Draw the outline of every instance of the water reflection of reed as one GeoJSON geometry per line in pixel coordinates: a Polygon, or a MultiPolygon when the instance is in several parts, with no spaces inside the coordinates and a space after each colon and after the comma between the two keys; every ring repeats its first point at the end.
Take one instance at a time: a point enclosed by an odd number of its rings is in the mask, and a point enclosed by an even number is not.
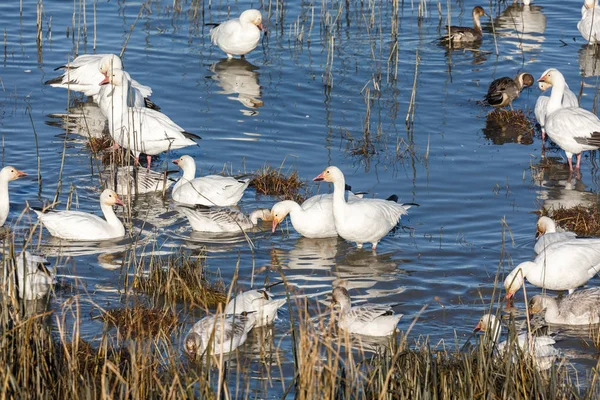
{"type": "Polygon", "coordinates": [[[583,77],[600,76],[600,48],[597,46],[593,46],[583,45],[578,52],[578,59],[581,73],[583,77]]]}
{"type": "MultiPolygon", "coordinates": [[[[237,97],[228,96],[227,99],[238,101],[248,108],[253,110],[257,108],[262,107],[264,103],[260,100],[261,94],[260,86],[258,82],[259,73],[257,72],[258,68],[244,59],[237,59],[224,59],[212,65],[210,69],[215,74],[210,77],[216,81],[223,90],[216,93],[227,95],[237,95],[237,97]]],[[[252,115],[257,115],[256,111],[245,114],[252,115]]]]}

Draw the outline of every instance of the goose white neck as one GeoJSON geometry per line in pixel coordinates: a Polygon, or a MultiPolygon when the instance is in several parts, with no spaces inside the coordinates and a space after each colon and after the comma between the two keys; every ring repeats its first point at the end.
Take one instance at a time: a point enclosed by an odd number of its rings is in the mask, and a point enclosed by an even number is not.
{"type": "Polygon", "coordinates": [[[563,76],[556,70],[554,74],[553,72],[552,90],[549,101],[547,107],[547,115],[549,115],[556,111],[562,107],[562,101],[565,89],[566,82],[563,76]]]}
{"type": "Polygon", "coordinates": [[[125,235],[125,230],[123,225],[116,215],[112,206],[107,204],[101,203],[101,209],[108,224],[114,231],[119,233],[120,237],[125,235]]]}
{"type": "Polygon", "coordinates": [[[10,204],[9,201],[8,185],[9,181],[1,177],[0,176],[0,226],[2,226],[8,217],[10,204]]]}

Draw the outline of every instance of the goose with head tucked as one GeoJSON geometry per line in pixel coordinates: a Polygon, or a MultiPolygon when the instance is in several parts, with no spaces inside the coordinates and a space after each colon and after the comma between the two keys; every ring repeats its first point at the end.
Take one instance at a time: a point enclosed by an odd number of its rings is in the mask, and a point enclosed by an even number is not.
{"type": "Polygon", "coordinates": [[[193,357],[203,357],[207,352],[213,355],[218,355],[232,352],[245,343],[248,332],[256,325],[256,319],[253,313],[248,314],[216,315],[205,317],[193,325],[189,332],[184,339],[184,348],[187,354],[193,357]]]}
{"type": "Polygon", "coordinates": [[[214,206],[219,206],[223,207],[236,205],[239,202],[250,182],[250,179],[239,180],[232,177],[228,177],[217,175],[209,175],[197,178],[195,177],[196,169],[196,165],[194,159],[188,155],[184,155],[172,162],[177,165],[182,169],[183,173],[181,177],[174,186],[172,192],[172,198],[177,202],[190,205],[200,205],[209,207],[214,206]]]}
{"type": "Polygon", "coordinates": [[[588,325],[600,323],[600,288],[596,287],[577,291],[561,298],[557,299],[545,294],[536,295],[531,298],[529,304],[529,314],[543,313],[546,322],[550,324],[573,325],[588,325]]]}
{"type": "Polygon", "coordinates": [[[337,232],[343,239],[356,243],[358,248],[362,248],[363,243],[371,243],[374,252],[379,241],[397,225],[402,215],[406,215],[410,205],[399,204],[395,202],[381,199],[363,198],[351,202],[347,202],[344,195],[345,183],[344,175],[340,169],[334,166],[330,166],[314,179],[314,181],[324,181],[333,183],[334,188],[332,204],[334,221],[337,232]]]}
{"type": "Polygon", "coordinates": [[[573,154],[577,156],[576,170],[580,170],[581,154],[584,151],[597,150],[600,145],[600,120],[594,113],[579,107],[562,107],[562,101],[566,86],[566,82],[563,75],[556,69],[551,68],[545,71],[542,75],[539,81],[548,83],[553,86],[547,108],[545,120],[545,128],[546,132],[550,138],[565,151],[567,157],[570,170],[573,171],[572,158],[573,154]]]}
{"type": "Polygon", "coordinates": [[[186,216],[191,226],[194,231],[216,233],[238,233],[250,231],[258,225],[259,220],[268,221],[272,219],[270,210],[266,209],[257,209],[247,215],[240,211],[224,207],[213,207],[209,208],[201,207],[191,207],[184,205],[180,205],[175,208],[186,216]]]}
{"type": "Polygon", "coordinates": [[[261,36],[261,31],[263,31],[262,16],[259,10],[254,9],[250,9],[241,13],[240,17],[226,21],[216,26],[210,30],[210,34],[211,42],[216,45],[227,54],[228,59],[234,56],[243,56],[256,48],[261,36]]]}
{"type": "Polygon", "coordinates": [[[100,101],[100,107],[108,120],[109,132],[116,144],[131,151],[137,160],[141,152],[147,155],[148,169],[150,168],[151,156],[197,144],[193,139],[200,139],[200,137],[186,131],[174,122],[165,114],[149,108],[129,107],[126,100],[129,90],[130,82],[122,70],[114,70],[99,84],[111,86],[103,95],[104,99],[100,101]]]}
{"type": "MultiPolygon", "coordinates": [[[[542,137],[542,141],[544,141],[546,136],[545,125],[548,104],[550,97],[548,96],[540,95],[537,100],[534,111],[535,116],[541,128],[542,137]]],[[[576,95],[571,91],[566,83],[561,104],[562,107],[579,107],[579,103],[576,95]]],[[[544,92],[552,87],[552,85],[546,82],[539,82],[538,85],[541,91],[544,92]]]]}
{"type": "Polygon", "coordinates": [[[272,294],[267,289],[254,289],[240,293],[228,302],[224,312],[226,314],[231,314],[252,313],[256,319],[255,327],[265,326],[272,323],[276,318],[278,309],[281,308],[286,301],[285,299],[274,299],[272,294]]]}
{"type": "Polygon", "coordinates": [[[534,77],[528,73],[519,73],[514,79],[509,77],[502,77],[494,80],[489,87],[485,99],[488,104],[496,108],[501,108],[509,105],[512,111],[512,103],[520,94],[523,89],[532,86],[535,81],[534,77]]]}
{"type": "Polygon", "coordinates": [[[0,170],[0,227],[3,226],[7,219],[10,209],[10,205],[9,194],[8,190],[9,182],[19,179],[19,178],[27,176],[27,173],[19,170],[14,167],[10,166],[6,166],[0,170]]]}
{"type": "Polygon", "coordinates": [[[124,205],[116,193],[109,189],[105,189],[100,196],[100,206],[105,219],[93,214],[77,211],[56,211],[52,210],[45,212],[34,210],[40,221],[53,236],[61,239],[81,241],[99,241],[120,238],[125,235],[125,229],[122,223],[115,214],[113,207],[115,205],[124,205]]]}
{"type": "Polygon", "coordinates": [[[343,330],[352,333],[369,336],[388,336],[393,335],[396,331],[397,325],[403,314],[395,314],[390,305],[366,303],[359,306],[352,306],[350,296],[346,288],[339,286],[333,289],[332,294],[332,305],[339,305],[339,315],[337,318],[338,327],[343,330]]]}
{"type": "MultiPolygon", "coordinates": [[[[537,240],[534,249],[535,253],[538,254],[542,252],[546,247],[554,243],[571,240],[577,237],[577,233],[561,230],[556,226],[556,222],[552,219],[546,216],[541,216],[537,222],[537,240]]],[[[585,238],[580,240],[586,240],[585,238]]]]}
{"type": "Polygon", "coordinates": [[[448,34],[447,34],[440,38],[440,41],[451,44],[456,44],[481,41],[483,33],[479,17],[487,15],[482,7],[477,6],[472,9],[473,28],[468,27],[450,26],[448,34]]]}

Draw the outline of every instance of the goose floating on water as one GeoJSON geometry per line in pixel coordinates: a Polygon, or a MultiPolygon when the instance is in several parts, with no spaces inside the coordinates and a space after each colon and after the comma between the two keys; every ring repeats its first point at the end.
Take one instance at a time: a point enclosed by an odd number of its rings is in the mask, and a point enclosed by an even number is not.
{"type": "MultiPolygon", "coordinates": [[[[44,257],[33,255],[27,250],[16,256],[16,271],[18,286],[18,297],[25,300],[34,300],[42,298],[47,295],[54,282],[54,276],[46,266],[50,263],[44,257]]],[[[9,284],[12,291],[14,286],[14,277],[15,271],[7,266],[5,262],[4,268],[5,274],[5,278],[9,284]]]]}
{"type": "Polygon", "coordinates": [[[216,233],[236,233],[250,231],[258,224],[258,220],[269,221],[273,218],[269,209],[258,209],[253,211],[248,215],[236,210],[228,208],[197,208],[181,205],[175,208],[186,216],[191,226],[194,231],[216,233]]]}
{"type": "MultiPolygon", "coordinates": [[[[554,220],[546,216],[541,216],[537,222],[537,240],[534,249],[535,253],[538,254],[542,252],[546,247],[554,243],[566,241],[574,239],[577,237],[577,233],[561,230],[559,231],[554,220]]],[[[585,238],[580,240],[586,240],[585,238]]]]}
{"type": "Polygon", "coordinates": [[[224,312],[227,314],[253,313],[256,319],[255,327],[267,325],[273,322],[276,318],[278,309],[285,304],[286,299],[274,299],[272,294],[265,289],[255,289],[240,293],[234,298],[230,300],[224,312]]]}
{"type": "Polygon", "coordinates": [[[554,298],[548,295],[537,295],[532,297],[529,304],[529,310],[530,314],[543,313],[546,322],[551,324],[574,325],[587,325],[600,323],[600,288],[597,287],[576,291],[560,299],[554,298]]]}
{"type": "Polygon", "coordinates": [[[191,356],[203,356],[208,351],[213,355],[218,355],[232,352],[245,343],[248,332],[255,326],[256,320],[254,314],[236,314],[227,316],[223,315],[208,316],[203,318],[194,325],[184,339],[184,350],[191,356]]]}

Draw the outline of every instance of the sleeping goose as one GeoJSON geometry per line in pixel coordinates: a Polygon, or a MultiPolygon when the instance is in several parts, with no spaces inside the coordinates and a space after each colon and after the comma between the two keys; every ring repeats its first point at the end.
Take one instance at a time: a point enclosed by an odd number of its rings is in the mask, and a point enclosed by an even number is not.
{"type": "MultiPolygon", "coordinates": [[[[59,77],[46,81],[45,84],[55,87],[64,88],[73,91],[82,92],[87,96],[93,98],[94,102],[98,103],[98,95],[101,88],[98,84],[103,81],[110,70],[122,70],[122,62],[118,55],[112,54],[99,54],[95,55],[89,54],[79,56],[71,62],[55,69],[62,69],[66,71],[59,77]]],[[[140,84],[136,80],[131,80],[131,93],[129,106],[145,107],[153,104],[146,99],[152,94],[151,88],[140,84]]]]}
{"type": "Polygon", "coordinates": [[[402,215],[406,215],[410,205],[405,205],[381,199],[357,199],[351,202],[346,202],[344,195],[345,183],[344,175],[340,169],[334,166],[330,166],[314,179],[314,181],[324,181],[333,183],[334,187],[332,204],[335,227],[339,235],[344,239],[356,243],[358,248],[362,248],[363,243],[372,243],[372,248],[375,252],[379,240],[391,231],[398,223],[402,215]]]}
{"type": "MultiPolygon", "coordinates": [[[[534,249],[535,253],[538,254],[542,252],[546,247],[554,243],[574,239],[577,237],[577,233],[566,231],[558,231],[556,225],[555,221],[548,217],[543,216],[538,219],[537,226],[537,240],[534,249]]],[[[586,240],[585,238],[580,240],[586,240]]]]}
{"type": "Polygon", "coordinates": [[[387,305],[374,304],[368,303],[352,307],[349,293],[345,287],[335,287],[332,292],[332,301],[333,305],[339,305],[340,311],[337,322],[340,329],[352,333],[370,336],[389,336],[394,334],[398,323],[403,314],[395,314],[391,306],[387,305]]]}
{"type": "Polygon", "coordinates": [[[565,90],[566,83],[563,75],[557,69],[548,69],[542,75],[539,81],[548,83],[553,85],[552,92],[548,103],[545,124],[545,128],[546,132],[551,139],[565,151],[567,157],[570,170],[573,171],[572,158],[573,154],[577,155],[577,159],[576,170],[580,169],[581,154],[583,151],[596,150],[600,145],[600,120],[596,115],[591,112],[579,107],[562,107],[562,101],[565,90]]]}
{"type": "Polygon", "coordinates": [[[486,15],[484,10],[481,6],[477,6],[472,9],[473,24],[474,24],[473,28],[466,27],[450,26],[449,29],[449,33],[443,36],[440,40],[447,43],[454,44],[481,41],[483,34],[480,21],[480,17],[486,15]]]}
{"type": "Polygon", "coordinates": [[[529,305],[529,310],[530,314],[534,314],[544,312],[544,317],[546,322],[552,324],[575,325],[587,325],[600,323],[600,288],[596,287],[587,289],[576,291],[560,299],[556,299],[547,295],[537,295],[531,298],[529,305]]]}
{"type": "Polygon", "coordinates": [[[252,313],[256,319],[255,327],[267,325],[273,322],[277,315],[278,309],[287,301],[284,299],[273,299],[273,295],[265,289],[253,289],[239,294],[234,298],[229,301],[225,309],[224,314],[231,314],[252,313]]]}
{"type": "Polygon", "coordinates": [[[597,0],[585,0],[582,9],[582,19],[578,22],[577,27],[583,38],[589,44],[595,44],[600,42],[600,8],[598,5],[597,0]]]}
{"type": "Polygon", "coordinates": [[[207,351],[212,355],[218,355],[232,352],[246,342],[248,332],[254,327],[256,320],[254,314],[242,314],[224,315],[220,315],[208,316],[203,318],[194,325],[184,339],[184,348],[188,355],[202,357],[207,351]]]}
{"type": "Polygon", "coordinates": [[[182,205],[176,207],[177,210],[186,216],[189,221],[191,226],[194,231],[215,233],[237,233],[250,231],[258,224],[258,220],[271,221],[271,212],[267,209],[257,209],[250,213],[248,216],[241,212],[230,208],[195,208],[182,205]]]}
{"type": "Polygon", "coordinates": [[[488,104],[496,108],[504,107],[508,105],[513,110],[512,103],[520,94],[523,89],[532,86],[535,81],[534,77],[528,73],[519,73],[514,79],[507,77],[502,77],[494,80],[489,87],[485,99],[488,104]]]}
{"type": "MultiPolygon", "coordinates": [[[[548,104],[549,100],[549,96],[540,95],[537,100],[534,111],[536,119],[540,125],[542,134],[542,140],[545,140],[546,133],[545,128],[545,122],[547,111],[548,104]]],[[[564,107],[578,107],[579,103],[576,95],[571,91],[565,82],[565,88],[561,104],[563,108],[564,107]]],[[[541,91],[544,92],[553,86],[546,82],[539,82],[538,85],[541,91]]]]}
{"type": "Polygon", "coordinates": [[[62,239],[84,241],[98,241],[119,238],[125,236],[125,230],[123,224],[116,216],[112,207],[114,205],[124,205],[115,192],[109,189],[105,189],[100,196],[101,209],[105,219],[93,214],[77,211],[57,211],[51,210],[45,213],[34,210],[42,224],[44,225],[51,235],[62,239]]]}
{"type": "Polygon", "coordinates": [[[8,188],[9,182],[27,176],[25,172],[17,170],[17,169],[11,166],[7,166],[0,170],[0,227],[3,226],[7,219],[9,213],[10,207],[8,188]]]}
{"type": "Polygon", "coordinates": [[[129,107],[126,100],[129,92],[130,82],[122,70],[114,70],[99,84],[104,85],[111,84],[110,88],[105,95],[106,97],[99,103],[103,112],[107,118],[110,134],[116,144],[130,150],[138,161],[140,153],[147,154],[148,168],[150,168],[151,156],[197,144],[192,140],[201,138],[186,131],[164,114],[153,109],[137,107],[129,107]]]}
{"type": "Polygon", "coordinates": [[[263,29],[262,20],[262,16],[259,10],[253,9],[243,11],[239,18],[231,19],[216,26],[210,30],[210,34],[211,42],[216,45],[227,54],[227,58],[231,58],[235,55],[243,56],[256,48],[260,39],[261,32],[263,29]]]}
{"type": "Polygon", "coordinates": [[[573,239],[573,240],[557,242],[548,246],[532,261],[521,263],[508,274],[504,281],[507,302],[522,287],[525,278],[533,285],[551,290],[567,290],[571,293],[577,288],[585,284],[600,271],[600,239],[573,239]]]}
{"type": "Polygon", "coordinates": [[[172,199],[181,203],[192,205],[215,206],[219,206],[223,207],[236,205],[242,197],[250,182],[250,179],[243,180],[217,175],[211,175],[195,178],[196,166],[194,159],[190,156],[184,155],[172,162],[179,166],[183,172],[182,176],[172,189],[172,199]]]}

